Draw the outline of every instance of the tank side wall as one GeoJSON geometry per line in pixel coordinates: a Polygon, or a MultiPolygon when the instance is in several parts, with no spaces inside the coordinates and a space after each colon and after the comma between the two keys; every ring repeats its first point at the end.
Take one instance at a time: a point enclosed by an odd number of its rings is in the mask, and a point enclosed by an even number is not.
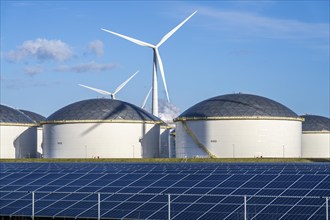
{"type": "Polygon", "coordinates": [[[136,158],[158,156],[158,151],[159,131],[155,125],[150,126],[147,124],[144,125],[140,123],[78,123],[74,124],[45,124],[43,127],[43,143],[44,157],[49,158],[123,158],[136,158]]]}
{"type": "Polygon", "coordinates": [[[149,124],[141,124],[142,130],[142,135],[141,133],[142,140],[141,145],[142,153],[141,151],[142,158],[158,158],[160,154],[159,150],[159,146],[160,142],[159,143],[160,135],[160,127],[159,125],[149,124]]]}
{"type": "Polygon", "coordinates": [[[160,157],[164,158],[168,158],[169,157],[170,137],[170,129],[168,128],[161,128],[160,131],[160,157]]]}
{"type": "Polygon", "coordinates": [[[36,127],[13,126],[0,126],[0,158],[35,158],[37,151],[37,131],[36,127]]]}
{"type": "MultiPolygon", "coordinates": [[[[242,158],[265,157],[301,157],[301,121],[270,120],[212,120],[206,121],[187,121],[187,124],[200,141],[210,152],[218,157],[227,158],[242,158]]],[[[186,156],[191,157],[205,156],[205,154],[185,131],[181,123],[177,121],[177,156],[182,157],[186,156]]]]}
{"type": "Polygon", "coordinates": [[[303,132],[302,137],[302,157],[307,158],[330,158],[330,133],[316,133],[304,134],[303,132]]]}
{"type": "Polygon", "coordinates": [[[42,157],[43,151],[42,149],[43,135],[42,127],[38,127],[37,130],[37,156],[38,158],[42,157]]]}
{"type": "MultiPolygon", "coordinates": [[[[184,127],[181,121],[177,121],[176,124],[175,151],[177,159],[178,158],[182,158],[189,157],[187,158],[198,157],[208,157],[208,154],[202,150],[189,134],[184,127]]],[[[200,121],[199,120],[196,124],[196,121],[187,121],[186,124],[202,143],[205,143],[206,137],[205,137],[207,132],[208,132],[206,124],[200,121]]]]}

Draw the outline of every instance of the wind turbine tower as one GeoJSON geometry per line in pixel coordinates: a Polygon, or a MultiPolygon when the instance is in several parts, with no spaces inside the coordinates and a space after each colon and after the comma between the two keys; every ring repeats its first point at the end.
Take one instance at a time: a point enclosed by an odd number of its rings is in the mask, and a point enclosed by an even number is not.
{"type": "Polygon", "coordinates": [[[153,49],[153,71],[152,92],[152,114],[158,117],[159,116],[158,109],[158,94],[157,73],[157,66],[159,67],[166,94],[166,96],[169,103],[170,101],[169,95],[168,93],[166,81],[165,77],[163,64],[160,56],[158,48],[169,38],[185,23],[198,11],[196,11],[193,13],[187,18],[169,32],[161,38],[161,40],[155,45],[135,39],[106,29],[100,29],[102,30],[125,39],[141,46],[143,46],[148,47],[153,49]]]}

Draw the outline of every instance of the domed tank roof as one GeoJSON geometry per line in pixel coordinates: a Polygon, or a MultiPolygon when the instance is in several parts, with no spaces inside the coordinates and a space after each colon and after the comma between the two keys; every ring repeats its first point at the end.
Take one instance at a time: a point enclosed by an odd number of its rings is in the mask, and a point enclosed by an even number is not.
{"type": "Polygon", "coordinates": [[[53,122],[79,122],[83,121],[88,122],[123,121],[140,121],[157,122],[161,122],[159,118],[156,117],[142,109],[132,104],[123,101],[111,99],[107,99],[92,99],[80,101],[69,105],[62,108],[51,115],[46,119],[46,123],[53,122]]]}
{"type": "Polygon", "coordinates": [[[22,109],[18,110],[22,112],[30,118],[36,123],[40,123],[40,122],[45,120],[47,118],[43,116],[34,112],[29,111],[25,110],[20,110],[22,109]]]}
{"type": "Polygon", "coordinates": [[[240,94],[230,94],[218,96],[205,100],[193,106],[182,113],[176,120],[185,119],[196,120],[207,119],[211,119],[252,118],[288,118],[296,120],[301,120],[296,113],[291,110],[285,106],[277,102],[267,98],[255,95],[247,94],[240,94]]]}
{"type": "Polygon", "coordinates": [[[303,115],[300,117],[304,118],[304,122],[302,124],[302,131],[330,131],[330,118],[325,117],[316,115],[303,115]]]}
{"type": "Polygon", "coordinates": [[[35,123],[33,120],[26,115],[21,112],[20,111],[10,107],[3,105],[0,104],[0,123],[3,124],[19,124],[34,125],[35,123]]]}

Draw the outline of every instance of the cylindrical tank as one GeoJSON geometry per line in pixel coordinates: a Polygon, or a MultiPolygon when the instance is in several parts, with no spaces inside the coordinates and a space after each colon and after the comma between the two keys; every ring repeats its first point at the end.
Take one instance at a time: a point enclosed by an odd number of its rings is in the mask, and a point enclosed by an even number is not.
{"type": "Polygon", "coordinates": [[[40,122],[45,120],[46,118],[43,116],[34,112],[28,111],[29,110],[24,110],[20,109],[19,111],[20,111],[26,115],[34,121],[34,122],[37,126],[37,158],[41,158],[42,157],[43,149],[42,151],[43,134],[42,127],[40,123],[40,122]]]}
{"type": "Polygon", "coordinates": [[[27,116],[18,110],[4,105],[0,105],[0,158],[35,158],[37,155],[37,132],[36,123],[27,116]]]}
{"type": "Polygon", "coordinates": [[[132,104],[118,100],[108,99],[91,99],[74,103],[63,108],[50,115],[43,124],[44,140],[44,158],[152,158],[159,157],[159,140],[161,120],[142,109],[132,104]]]}
{"type": "Polygon", "coordinates": [[[160,130],[160,157],[163,158],[170,158],[175,156],[170,155],[173,153],[173,149],[172,149],[174,146],[173,141],[174,143],[173,136],[171,133],[173,130],[173,126],[165,123],[161,125],[160,130]]]}
{"type": "Polygon", "coordinates": [[[214,97],[203,101],[193,106],[184,112],[176,119],[176,156],[181,158],[184,157],[209,157],[232,158],[271,157],[277,158],[284,157],[301,157],[301,125],[302,119],[294,112],[278,102],[260,96],[238,93],[240,94],[231,94],[214,97]]]}
{"type": "Polygon", "coordinates": [[[303,115],[300,117],[304,118],[304,122],[302,124],[302,157],[307,158],[330,158],[330,119],[326,117],[322,116],[314,115],[303,115]]]}

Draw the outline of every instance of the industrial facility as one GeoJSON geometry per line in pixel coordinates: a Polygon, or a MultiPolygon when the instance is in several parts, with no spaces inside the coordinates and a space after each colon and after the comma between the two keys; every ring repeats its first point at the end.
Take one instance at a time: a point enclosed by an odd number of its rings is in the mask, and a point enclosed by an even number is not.
{"type": "Polygon", "coordinates": [[[277,158],[286,158],[301,157],[301,140],[302,118],[285,106],[279,103],[264,97],[254,95],[238,93],[240,94],[231,94],[214,97],[203,101],[195,105],[188,109],[175,119],[176,125],[176,157],[182,158],[203,157],[236,158],[270,157],[277,158]]]}
{"type": "Polygon", "coordinates": [[[170,126],[146,111],[134,105],[123,101],[105,98],[84,100],[64,107],[46,118],[36,113],[25,110],[19,110],[0,104],[0,115],[1,139],[0,158],[113,158],[183,158],[204,157],[237,158],[269,157],[276,158],[330,158],[330,118],[316,115],[305,115],[299,116],[287,107],[277,102],[267,98],[255,95],[238,93],[218,96],[203,101],[188,109],[175,119],[175,125],[170,126]]]}
{"type": "Polygon", "coordinates": [[[4,105],[0,105],[0,158],[35,158],[37,155],[37,126],[35,122],[30,118],[26,115],[20,111],[10,107],[4,105]]]}
{"type": "Polygon", "coordinates": [[[159,157],[159,150],[160,128],[161,120],[142,109],[132,104],[123,101],[112,99],[106,99],[92,99],[80,101],[69,105],[62,108],[51,115],[42,123],[43,127],[43,156],[46,158],[154,158],[159,157]]]}
{"type": "Polygon", "coordinates": [[[302,124],[302,157],[307,158],[330,158],[330,119],[326,117],[315,115],[303,115],[300,117],[304,118],[304,122],[302,124]]]}

